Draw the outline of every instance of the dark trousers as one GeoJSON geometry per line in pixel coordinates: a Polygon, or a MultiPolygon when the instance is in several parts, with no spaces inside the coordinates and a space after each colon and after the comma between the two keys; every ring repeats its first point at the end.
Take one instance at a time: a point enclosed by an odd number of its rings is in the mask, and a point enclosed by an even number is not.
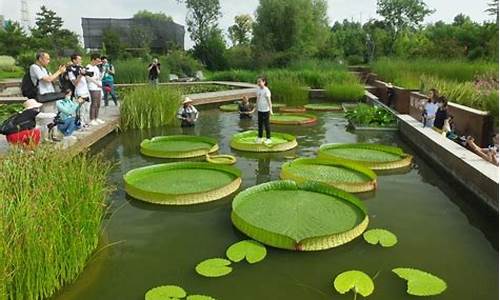
{"type": "Polygon", "coordinates": [[[97,119],[99,115],[99,111],[101,103],[101,92],[100,90],[98,91],[90,91],[91,100],[90,115],[90,119],[91,121],[97,119]]]}
{"type": "Polygon", "coordinates": [[[258,137],[261,138],[263,137],[263,131],[265,128],[267,140],[271,138],[270,123],[270,112],[260,112],[259,110],[258,115],[258,137]]]}

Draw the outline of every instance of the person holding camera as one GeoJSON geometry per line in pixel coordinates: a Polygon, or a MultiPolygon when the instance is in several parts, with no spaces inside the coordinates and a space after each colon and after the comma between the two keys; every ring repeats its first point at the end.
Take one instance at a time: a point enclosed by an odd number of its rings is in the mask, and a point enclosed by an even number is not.
{"type": "Polygon", "coordinates": [[[70,80],[74,87],[73,97],[77,98],[81,98],[84,100],[81,104],[78,111],[80,115],[81,119],[82,127],[86,128],[90,126],[90,121],[89,117],[90,113],[90,94],[87,82],[86,76],[86,69],[81,65],[82,59],[79,54],[73,54],[71,57],[71,65],[67,68],[68,75],[68,79],[70,80]]]}
{"type": "Polygon", "coordinates": [[[148,66],[148,70],[149,74],[148,77],[151,84],[155,86],[158,85],[159,81],[159,77],[160,73],[161,65],[159,62],[158,58],[154,58],[152,63],[148,66]]]}
{"type": "Polygon", "coordinates": [[[85,73],[87,80],[91,101],[90,110],[90,125],[94,126],[106,123],[103,120],[99,119],[99,112],[101,103],[102,93],[102,76],[99,67],[101,63],[100,55],[96,53],[91,55],[91,64],[87,65],[85,73]]]}
{"type": "Polygon", "coordinates": [[[81,104],[86,101],[82,98],[78,98],[75,102],[72,98],[72,93],[71,89],[65,90],[65,99],[56,101],[56,105],[58,112],[57,124],[57,128],[62,132],[65,137],[72,139],[76,139],[76,137],[72,136],[73,132],[80,128],[77,119],[77,112],[81,104]]]}
{"type": "Polygon", "coordinates": [[[50,62],[50,55],[46,52],[41,51],[36,54],[36,59],[35,63],[30,66],[29,73],[34,86],[37,87],[37,91],[39,95],[43,95],[51,93],[55,93],[55,89],[53,83],[58,80],[60,75],[64,73],[67,67],[63,65],[59,66],[58,70],[53,75],[46,69],[50,62]]]}

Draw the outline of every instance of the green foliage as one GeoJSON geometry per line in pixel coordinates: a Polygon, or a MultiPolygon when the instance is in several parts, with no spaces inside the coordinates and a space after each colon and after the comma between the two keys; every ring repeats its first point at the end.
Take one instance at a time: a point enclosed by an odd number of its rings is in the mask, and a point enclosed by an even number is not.
{"type": "Polygon", "coordinates": [[[103,42],[103,49],[106,55],[107,55],[114,59],[119,58],[124,50],[124,46],[121,42],[120,37],[120,33],[112,28],[108,28],[104,30],[102,38],[103,42]]]}
{"type": "Polygon", "coordinates": [[[181,94],[178,90],[168,87],[153,88],[149,86],[132,88],[128,93],[124,95],[122,103],[120,107],[121,125],[123,129],[137,128],[141,129],[158,127],[171,124],[175,119],[176,113],[181,101],[181,94]]]}
{"type": "Polygon", "coordinates": [[[178,286],[170,285],[166,285],[168,286],[162,286],[154,288],[148,291],[145,296],[145,300],[173,300],[181,298],[185,298],[187,295],[186,291],[182,288],[178,286]]]}
{"type": "Polygon", "coordinates": [[[167,16],[165,13],[161,12],[151,12],[147,10],[140,10],[134,14],[133,18],[137,20],[143,20],[147,21],[152,20],[159,21],[172,22],[173,20],[171,16],[167,16]]]}
{"type": "Polygon", "coordinates": [[[225,55],[227,62],[228,66],[234,69],[245,69],[249,70],[255,68],[255,61],[253,56],[252,49],[250,46],[240,44],[240,45],[230,48],[226,50],[225,55]]]}
{"type": "Polygon", "coordinates": [[[365,273],[361,271],[351,270],[353,271],[347,271],[340,274],[335,278],[334,283],[334,287],[339,293],[344,294],[352,290],[355,294],[359,294],[363,296],[363,297],[367,297],[373,293],[374,289],[374,284],[371,278],[365,273]]]}
{"type": "Polygon", "coordinates": [[[230,267],[231,261],[225,259],[219,258],[214,258],[212,259],[208,259],[200,263],[196,267],[196,272],[200,275],[207,277],[221,277],[226,275],[232,272],[232,268],[230,267]]]}
{"type": "Polygon", "coordinates": [[[326,86],[326,93],[329,99],[334,101],[341,102],[347,102],[358,101],[362,99],[365,95],[365,91],[362,85],[358,82],[354,83],[332,83],[326,86]]]}
{"type": "Polygon", "coordinates": [[[227,68],[227,63],[225,55],[226,46],[225,41],[223,34],[221,30],[217,28],[212,28],[204,38],[203,42],[195,45],[193,48],[193,55],[197,58],[206,66],[208,70],[223,70],[227,68]]]}
{"type": "Polygon", "coordinates": [[[231,261],[235,262],[239,262],[246,258],[247,263],[253,264],[261,261],[267,256],[267,251],[265,247],[261,244],[255,241],[251,240],[245,240],[236,243],[230,246],[226,251],[226,255],[231,261]]]}
{"type": "Polygon", "coordinates": [[[447,289],[447,283],[440,278],[436,276],[423,271],[417,269],[407,268],[396,268],[392,270],[392,271],[401,278],[407,280],[408,286],[407,290],[408,294],[416,296],[431,296],[438,295],[442,293],[447,289]]]}
{"type": "Polygon", "coordinates": [[[20,112],[24,109],[23,108],[22,104],[0,104],[0,124],[6,120],[9,117],[15,113],[20,112]]]}
{"type": "Polygon", "coordinates": [[[187,297],[186,300],[215,300],[215,299],[209,296],[201,295],[191,295],[187,297]]]}
{"type": "Polygon", "coordinates": [[[348,110],[345,114],[346,118],[353,124],[357,126],[370,127],[395,127],[396,123],[396,117],[389,111],[384,108],[376,106],[369,105],[361,103],[357,105],[354,109],[348,110]]]}
{"type": "Polygon", "coordinates": [[[245,45],[249,44],[253,28],[253,21],[252,16],[247,14],[242,14],[244,15],[239,15],[235,16],[234,20],[235,24],[229,27],[228,31],[229,33],[229,37],[233,45],[234,46],[241,45],[245,45]]]}
{"type": "Polygon", "coordinates": [[[41,146],[33,152],[12,149],[0,162],[0,210],[2,214],[0,226],[3,231],[0,243],[2,264],[0,268],[1,285],[5,285],[7,295],[6,299],[47,299],[64,284],[74,282],[87,263],[91,255],[97,247],[110,188],[108,178],[111,166],[99,156],[78,155],[72,158],[71,153],[50,147],[41,146]]]}
{"type": "Polygon", "coordinates": [[[366,231],[363,235],[364,239],[370,244],[375,245],[379,244],[383,247],[392,247],[397,244],[398,240],[396,236],[396,235],[389,231],[384,229],[374,229],[366,231]]]}
{"type": "Polygon", "coordinates": [[[17,22],[7,22],[2,31],[0,28],[0,54],[4,54],[9,55],[15,57],[24,51],[29,47],[29,39],[27,35],[21,25],[17,22]]]}
{"type": "Polygon", "coordinates": [[[384,22],[395,29],[397,33],[405,29],[416,28],[419,24],[423,22],[425,17],[435,12],[435,10],[428,8],[424,1],[420,0],[377,0],[377,13],[384,18],[384,22]]]}
{"type": "Polygon", "coordinates": [[[309,89],[301,83],[298,79],[290,78],[283,78],[281,79],[273,79],[273,81],[269,81],[269,87],[272,92],[272,99],[284,104],[293,106],[297,106],[304,105],[308,103],[309,95],[309,89]]]}
{"type": "Polygon", "coordinates": [[[201,63],[189,54],[183,51],[171,51],[167,56],[163,56],[161,60],[163,64],[162,66],[166,66],[170,72],[179,76],[179,77],[183,77],[194,76],[197,71],[202,69],[203,67],[201,63]]]}

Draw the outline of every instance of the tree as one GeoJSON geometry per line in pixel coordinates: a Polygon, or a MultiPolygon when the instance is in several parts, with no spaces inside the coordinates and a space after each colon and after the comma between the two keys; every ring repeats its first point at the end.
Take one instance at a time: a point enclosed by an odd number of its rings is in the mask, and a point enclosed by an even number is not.
{"type": "Polygon", "coordinates": [[[141,10],[134,14],[133,18],[137,20],[153,20],[158,21],[173,22],[173,20],[171,16],[167,16],[165,13],[161,12],[154,13],[147,10],[141,10]]]}
{"type": "Polygon", "coordinates": [[[208,70],[223,70],[227,68],[227,61],[225,55],[226,46],[225,42],[224,37],[221,30],[217,28],[213,27],[206,37],[204,37],[204,41],[200,43],[195,45],[193,49],[195,57],[199,59],[206,66],[208,70]]]}
{"type": "Polygon", "coordinates": [[[497,16],[496,17],[496,23],[498,26],[499,22],[499,0],[491,0],[490,4],[489,2],[488,4],[489,8],[485,10],[489,15],[497,16]]]}
{"type": "Polygon", "coordinates": [[[235,24],[228,28],[229,36],[233,46],[240,45],[245,45],[249,44],[251,37],[253,24],[253,20],[251,16],[247,14],[239,15],[234,18],[235,24]]]}
{"type": "Polygon", "coordinates": [[[5,54],[14,57],[16,57],[25,50],[28,45],[28,38],[21,25],[17,22],[13,22],[9,21],[6,25],[3,30],[0,30],[0,54],[5,54]]]}
{"type": "Polygon", "coordinates": [[[260,0],[256,13],[256,20],[254,28],[253,44],[257,52],[268,52],[262,56],[276,55],[281,61],[304,57],[311,57],[317,54],[328,38],[328,27],[326,15],[327,3],[323,0],[297,0],[293,1],[281,0],[260,0]]]}
{"type": "Polygon", "coordinates": [[[436,10],[429,9],[427,5],[421,0],[377,0],[377,14],[383,17],[385,22],[390,26],[394,28],[396,34],[407,29],[413,29],[423,22],[425,17],[433,13],[436,10]]]}
{"type": "Polygon", "coordinates": [[[37,13],[36,22],[36,28],[31,33],[41,36],[49,36],[56,35],[62,28],[63,22],[61,17],[57,16],[56,12],[49,9],[45,6],[41,6],[41,10],[37,13]]]}
{"type": "Polygon", "coordinates": [[[120,35],[117,31],[112,28],[107,28],[103,33],[103,49],[106,54],[111,57],[116,58],[120,56],[123,50],[123,46],[120,39],[120,35]]]}
{"type": "Polygon", "coordinates": [[[217,21],[222,15],[220,11],[221,7],[220,6],[219,0],[182,0],[186,5],[188,12],[186,18],[186,22],[191,38],[196,45],[201,45],[213,34],[213,30],[217,27],[217,21]]]}

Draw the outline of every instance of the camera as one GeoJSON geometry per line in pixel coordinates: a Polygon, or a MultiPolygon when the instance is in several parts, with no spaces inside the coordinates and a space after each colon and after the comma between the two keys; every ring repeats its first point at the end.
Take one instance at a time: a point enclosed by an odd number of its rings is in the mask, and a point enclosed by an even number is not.
{"type": "Polygon", "coordinates": [[[94,72],[89,70],[88,68],[85,68],[81,70],[81,74],[85,75],[86,76],[92,77],[94,76],[94,72]]]}

